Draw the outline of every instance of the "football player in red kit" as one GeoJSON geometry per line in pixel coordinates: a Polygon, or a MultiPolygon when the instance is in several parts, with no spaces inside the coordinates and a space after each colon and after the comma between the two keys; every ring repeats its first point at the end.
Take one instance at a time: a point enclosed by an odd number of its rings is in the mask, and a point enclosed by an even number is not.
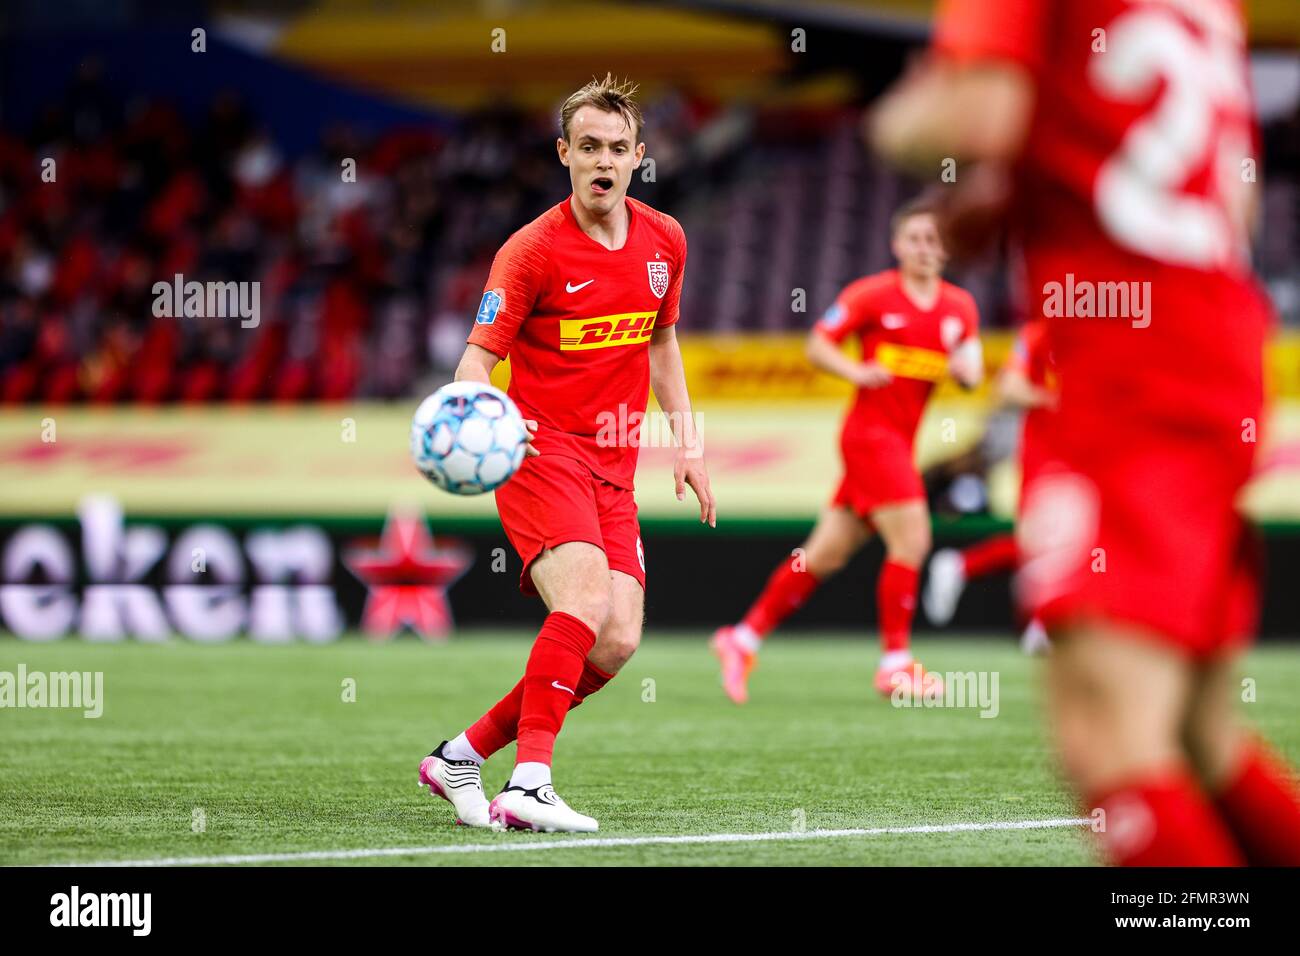
{"type": "Polygon", "coordinates": [[[556,794],[550,779],[553,748],[567,711],[606,684],[631,656],[640,642],[646,568],[633,495],[639,428],[651,386],[679,445],[674,473],[679,501],[689,484],[699,500],[701,521],[715,525],[716,512],[698,436],[694,427],[675,330],[687,251],[684,233],[676,220],[626,196],[633,170],[642,160],[641,115],[629,87],[607,76],[574,93],[562,107],[557,153],[570,172],[573,194],[513,235],[496,256],[456,379],[486,382],[499,360],[511,357],[510,394],[535,430],[533,450],[516,475],[495,493],[503,528],[522,561],[521,591],[540,596],[549,610],[518,684],[463,733],[443,743],[420,764],[420,781],[452,803],[462,824],[578,832],[597,830],[597,820],[573,810],[556,794]],[[516,765],[507,786],[489,805],[482,791],[480,768],[486,758],[517,739],[516,765]],[[628,434],[618,434],[619,423],[633,423],[628,434]]]}
{"type": "MultiPolygon", "coordinates": [[[[1019,503],[1024,503],[1024,490],[1043,463],[1045,438],[1052,425],[1051,413],[1056,404],[1056,377],[1051,365],[1045,319],[1036,318],[1023,325],[1017,334],[1012,352],[997,378],[997,394],[1001,407],[1024,411],[1018,452],[1021,474],[1019,503]]],[[[1015,570],[1019,562],[1019,549],[1013,532],[1004,532],[961,549],[941,549],[931,557],[926,583],[922,593],[922,604],[930,623],[943,627],[951,620],[967,582],[988,575],[1015,570]]],[[[1021,638],[1022,649],[1028,654],[1047,650],[1047,638],[1041,622],[1036,617],[1030,619],[1021,638]]]]}
{"type": "Polygon", "coordinates": [[[1107,858],[1121,865],[1300,864],[1300,799],[1289,771],[1241,722],[1234,706],[1236,662],[1253,631],[1258,604],[1250,535],[1234,504],[1251,472],[1257,426],[1264,412],[1262,358],[1271,312],[1250,270],[1249,235],[1259,188],[1252,173],[1259,156],[1240,5],[1230,0],[949,0],[938,13],[933,56],[880,103],[869,128],[877,149],[900,164],[928,173],[950,156],[959,159],[957,183],[984,184],[983,195],[953,196],[968,221],[998,206],[997,182],[1014,180],[1009,219],[1024,251],[1028,301],[1042,303],[1061,392],[1043,463],[1026,490],[1020,526],[1020,593],[1049,629],[1048,703],[1065,772],[1096,819],[1107,858]]]}
{"type": "Polygon", "coordinates": [[[918,570],[930,549],[930,519],[921,478],[914,462],[913,441],[924,408],[936,382],[950,374],[967,387],[978,385],[983,373],[976,308],[971,295],[941,278],[946,258],[934,214],[919,201],[903,207],[893,216],[891,246],[899,268],[860,279],[847,286],[810,333],[807,352],[813,365],[853,383],[858,389],[841,433],[843,480],[804,545],[774,570],[764,590],[740,623],[718,629],[710,643],[721,664],[723,688],[732,700],[742,704],[748,697],[747,682],[763,638],[801,605],[826,578],[840,570],[876,531],[885,543],[885,560],[877,584],[877,609],[883,652],[875,679],[876,689],[888,697],[903,683],[939,692],[939,676],[926,673],[910,653],[910,632],[917,591],[918,570]],[[849,335],[861,339],[863,361],[857,361],[840,350],[849,335]]]}

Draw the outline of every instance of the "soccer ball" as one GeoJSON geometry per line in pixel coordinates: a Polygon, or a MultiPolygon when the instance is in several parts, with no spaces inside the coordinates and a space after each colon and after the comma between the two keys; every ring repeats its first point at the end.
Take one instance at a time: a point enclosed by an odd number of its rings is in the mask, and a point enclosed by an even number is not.
{"type": "Polygon", "coordinates": [[[526,453],[526,429],[517,406],[504,392],[492,386],[476,382],[463,381],[450,383],[425,399],[416,410],[411,424],[410,451],[417,469],[434,484],[454,494],[475,495],[494,490],[506,482],[520,466],[526,453]]]}

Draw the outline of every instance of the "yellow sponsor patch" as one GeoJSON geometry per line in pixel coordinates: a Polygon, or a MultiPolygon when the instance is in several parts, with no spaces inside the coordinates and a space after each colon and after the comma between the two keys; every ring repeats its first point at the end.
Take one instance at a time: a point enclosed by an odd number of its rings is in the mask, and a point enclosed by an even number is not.
{"type": "Polygon", "coordinates": [[[881,342],[876,349],[875,360],[895,376],[934,382],[940,381],[948,377],[948,357],[946,353],[933,350],[881,342]]]}
{"type": "Polygon", "coordinates": [[[652,333],[657,312],[635,312],[580,319],[559,319],[560,351],[587,350],[641,343],[646,341],[652,333]]]}

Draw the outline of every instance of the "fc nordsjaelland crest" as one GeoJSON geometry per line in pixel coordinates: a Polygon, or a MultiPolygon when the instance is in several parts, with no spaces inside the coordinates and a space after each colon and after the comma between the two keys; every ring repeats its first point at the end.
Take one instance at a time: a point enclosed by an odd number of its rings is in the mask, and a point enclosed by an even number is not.
{"type": "Polygon", "coordinates": [[[670,279],[668,266],[666,262],[660,261],[648,261],[647,265],[650,288],[652,292],[657,298],[662,299],[667,291],[670,279]]]}

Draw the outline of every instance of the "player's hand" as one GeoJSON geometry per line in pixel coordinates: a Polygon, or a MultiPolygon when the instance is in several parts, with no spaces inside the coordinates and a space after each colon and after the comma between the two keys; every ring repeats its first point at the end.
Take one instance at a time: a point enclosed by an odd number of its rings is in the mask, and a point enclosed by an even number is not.
{"type": "Polygon", "coordinates": [[[983,358],[982,351],[975,340],[969,340],[949,353],[948,366],[949,374],[965,388],[975,388],[983,378],[983,358]]]}
{"type": "Polygon", "coordinates": [[[963,260],[976,258],[988,249],[1005,224],[1013,193],[1013,175],[1007,164],[986,161],[964,165],[958,182],[934,190],[927,195],[933,198],[946,249],[952,257],[963,260]]]}
{"type": "Polygon", "coordinates": [[[684,500],[685,486],[690,485],[700,503],[700,521],[716,528],[716,503],[711,489],[706,467],[702,455],[689,456],[685,449],[679,449],[674,466],[675,493],[678,500],[684,500]]]}
{"type": "Polygon", "coordinates": [[[882,364],[873,361],[859,363],[852,379],[853,383],[859,387],[873,389],[883,387],[892,382],[893,376],[882,364]]]}
{"type": "Polygon", "coordinates": [[[1040,386],[1034,386],[1034,396],[1035,402],[1032,407],[1055,411],[1059,405],[1059,394],[1056,390],[1047,388],[1040,386]]]}
{"type": "Polygon", "coordinates": [[[523,420],[526,430],[525,438],[527,443],[526,448],[526,457],[537,457],[541,453],[534,447],[533,442],[537,431],[538,425],[536,420],[527,420],[523,420]]]}

